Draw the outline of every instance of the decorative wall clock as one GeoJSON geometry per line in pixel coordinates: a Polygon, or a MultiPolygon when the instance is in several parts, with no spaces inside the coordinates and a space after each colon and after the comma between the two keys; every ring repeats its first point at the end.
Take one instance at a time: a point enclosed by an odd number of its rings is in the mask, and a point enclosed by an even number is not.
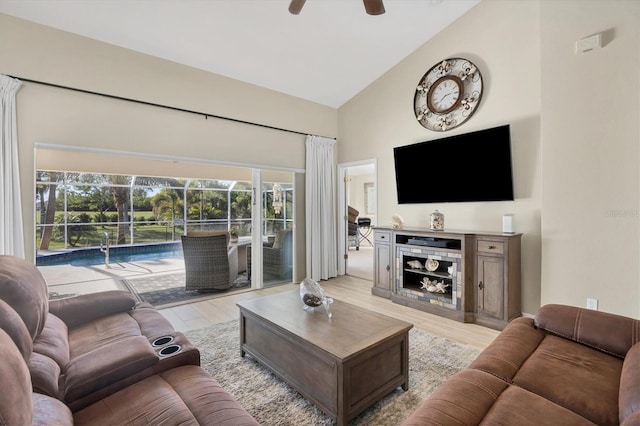
{"type": "Polygon", "coordinates": [[[475,111],[481,100],[483,87],[481,73],[471,61],[461,58],[449,58],[433,66],[422,78],[417,87],[414,98],[414,110],[417,121],[425,128],[435,131],[445,131],[450,130],[464,123],[475,111]]]}

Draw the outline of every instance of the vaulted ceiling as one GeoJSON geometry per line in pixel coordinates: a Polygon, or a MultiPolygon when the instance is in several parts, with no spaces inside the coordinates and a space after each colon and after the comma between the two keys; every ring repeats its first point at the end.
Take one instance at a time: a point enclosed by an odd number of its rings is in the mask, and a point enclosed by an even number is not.
{"type": "Polygon", "coordinates": [[[298,16],[287,12],[290,0],[0,0],[0,13],[6,14],[243,81],[336,108],[343,104],[480,1],[472,0],[384,0],[385,13],[377,16],[366,15],[362,0],[308,0],[298,16]]]}

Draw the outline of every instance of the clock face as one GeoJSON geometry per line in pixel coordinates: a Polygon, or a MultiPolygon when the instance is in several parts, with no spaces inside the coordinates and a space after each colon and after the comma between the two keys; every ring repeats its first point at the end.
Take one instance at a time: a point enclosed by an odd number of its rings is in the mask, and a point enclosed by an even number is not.
{"type": "Polygon", "coordinates": [[[463,90],[463,83],[457,76],[443,76],[432,85],[427,94],[427,101],[429,109],[439,114],[445,114],[457,108],[462,99],[463,90]]]}
{"type": "Polygon", "coordinates": [[[414,98],[414,110],[417,121],[425,128],[435,131],[445,131],[450,130],[464,123],[475,111],[481,100],[483,86],[480,72],[472,62],[461,58],[446,59],[435,65],[424,75],[417,86],[414,98]]]}

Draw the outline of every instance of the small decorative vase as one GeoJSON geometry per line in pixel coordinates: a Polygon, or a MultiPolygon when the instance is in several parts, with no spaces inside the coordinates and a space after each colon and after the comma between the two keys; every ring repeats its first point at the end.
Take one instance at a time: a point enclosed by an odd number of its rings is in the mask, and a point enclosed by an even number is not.
{"type": "Polygon", "coordinates": [[[334,302],[332,298],[326,296],[323,288],[316,282],[306,277],[300,284],[300,296],[303,303],[303,308],[307,311],[312,312],[321,306],[323,306],[329,318],[333,317],[329,305],[334,302]]]}
{"type": "Polygon", "coordinates": [[[430,216],[430,229],[433,230],[443,230],[444,228],[444,215],[437,210],[435,210],[430,216]]]}

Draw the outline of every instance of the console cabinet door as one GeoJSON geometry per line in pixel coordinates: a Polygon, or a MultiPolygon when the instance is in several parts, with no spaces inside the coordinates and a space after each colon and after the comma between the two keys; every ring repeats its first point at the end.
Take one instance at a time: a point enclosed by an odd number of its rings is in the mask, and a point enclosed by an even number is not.
{"type": "Polygon", "coordinates": [[[477,258],[477,279],[476,283],[477,287],[477,313],[481,315],[486,315],[499,319],[503,319],[504,315],[504,259],[501,257],[492,257],[479,255],[477,258]]]}
{"type": "Polygon", "coordinates": [[[390,298],[393,290],[392,283],[392,255],[391,232],[384,230],[374,230],[374,285],[372,289],[372,294],[383,297],[390,298]]]}
{"type": "Polygon", "coordinates": [[[390,245],[380,244],[376,244],[375,249],[376,266],[375,273],[376,277],[375,279],[376,287],[385,290],[391,291],[391,252],[390,245]]]}

